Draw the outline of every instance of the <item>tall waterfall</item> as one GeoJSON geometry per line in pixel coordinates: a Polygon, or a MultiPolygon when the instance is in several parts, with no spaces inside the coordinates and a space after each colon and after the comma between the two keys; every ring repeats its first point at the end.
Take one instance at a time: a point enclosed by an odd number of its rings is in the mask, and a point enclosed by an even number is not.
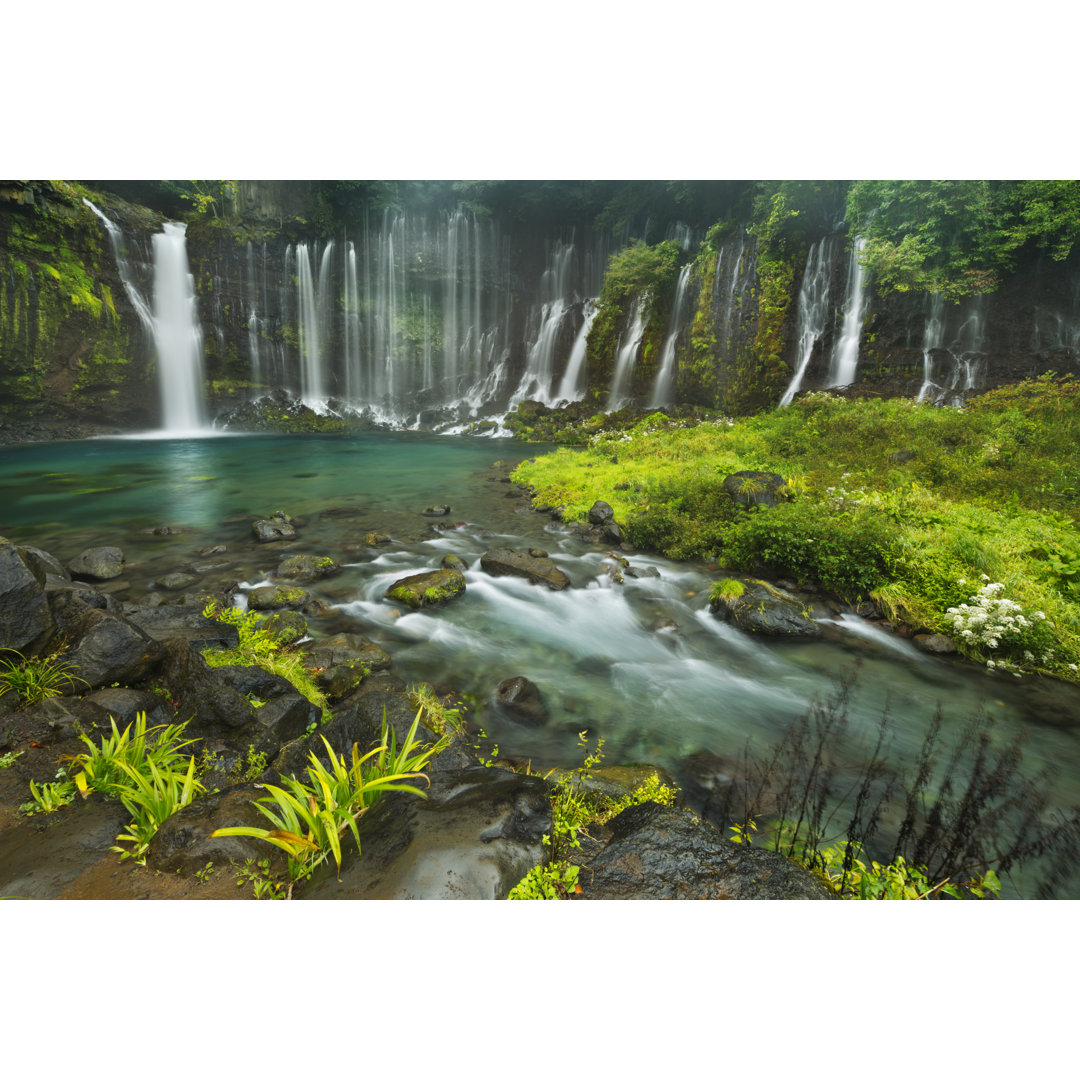
{"type": "Polygon", "coordinates": [[[676,288],[671,321],[662,348],[660,365],[649,404],[649,408],[656,408],[670,403],[674,380],[675,353],[677,338],[685,327],[686,319],[686,295],[692,264],[687,262],[681,269],[676,288]]]}
{"type": "Polygon", "coordinates": [[[596,298],[585,300],[583,307],[583,321],[571,349],[564,374],[559,387],[558,396],[559,400],[579,400],[584,396],[585,388],[580,382],[587,350],[587,338],[598,311],[596,298]]]}
{"type": "Polygon", "coordinates": [[[936,293],[929,296],[929,308],[923,334],[923,347],[924,373],[923,382],[916,400],[921,402],[931,396],[936,387],[933,381],[934,369],[933,352],[941,348],[944,330],[944,294],[936,293]]]}
{"type": "Polygon", "coordinates": [[[204,430],[202,331],[198,321],[193,279],[189,271],[186,249],[186,225],[166,222],[163,232],[153,237],[154,269],[153,322],[161,395],[163,426],[166,431],[180,433],[204,430]]]}
{"type": "Polygon", "coordinates": [[[831,236],[812,245],[809,251],[797,303],[797,330],[798,356],[794,375],[779,403],[781,407],[788,405],[801,388],[804,376],[816,346],[826,331],[831,313],[829,302],[831,279],[831,270],[835,240],[831,236]]]}
{"type": "Polygon", "coordinates": [[[865,271],[859,258],[866,245],[865,238],[857,237],[853,245],[849,266],[842,330],[834,349],[827,386],[846,386],[854,382],[859,358],[859,348],[869,295],[865,287],[865,271]]]}
{"type": "Polygon", "coordinates": [[[644,310],[649,302],[646,294],[635,298],[632,302],[627,325],[620,337],[616,359],[613,379],[606,409],[612,411],[619,409],[628,402],[631,375],[641,343],[644,331],[644,310]]]}
{"type": "Polygon", "coordinates": [[[569,272],[574,252],[573,244],[558,244],[550,267],[544,271],[541,280],[542,307],[539,313],[539,328],[527,352],[525,369],[520,383],[512,398],[512,403],[531,398],[550,404],[559,399],[553,392],[555,350],[559,332],[575,297],[569,293],[569,272]]]}

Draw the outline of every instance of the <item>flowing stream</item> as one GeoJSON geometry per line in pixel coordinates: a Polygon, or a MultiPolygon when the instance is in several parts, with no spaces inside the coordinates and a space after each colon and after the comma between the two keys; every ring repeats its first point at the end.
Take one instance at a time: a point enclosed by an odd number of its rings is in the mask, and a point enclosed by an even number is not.
{"type": "MultiPolygon", "coordinates": [[[[52,552],[65,562],[89,546],[116,544],[126,552],[125,574],[105,587],[122,600],[139,601],[167,571],[197,569],[202,588],[263,582],[287,553],[329,554],[344,572],[308,588],[335,606],[333,615],[310,621],[315,636],[348,630],[365,634],[385,647],[400,678],[451,688],[475,701],[477,719],[505,758],[531,759],[535,768],[580,765],[579,731],[605,738],[605,762],[645,761],[663,765],[683,784],[703,754],[732,772],[748,744],[762,754],[811,703],[831,695],[838,675],[854,673],[845,753],[855,766],[868,755],[884,711],[890,715],[890,763],[911,762],[937,707],[944,711],[946,738],[955,738],[971,716],[983,709],[998,718],[994,741],[1005,741],[1023,724],[1029,729],[1024,758],[1031,770],[1053,762],[1061,771],[1056,797],[1059,805],[1080,803],[1080,692],[1067,684],[1003,675],[929,656],[851,614],[829,621],[825,638],[785,643],[745,634],[712,616],[706,601],[716,570],[630,552],[631,565],[660,574],[614,584],[606,549],[589,546],[500,481],[506,466],[492,467],[497,453],[511,466],[545,448],[459,437],[384,432],[347,438],[237,436],[195,439],[108,439],[7,448],[0,463],[0,535],[52,552]],[[449,551],[468,563],[466,595],[440,608],[411,613],[383,597],[394,580],[436,566],[449,551]],[[516,578],[491,578],[478,565],[484,550],[496,545],[545,548],[573,585],[557,593],[516,578]],[[526,728],[501,715],[491,702],[498,683],[520,674],[537,684],[549,712],[547,724],[526,728]],[[299,540],[287,545],[256,545],[250,523],[280,508],[300,519],[299,540]],[[449,518],[427,518],[422,511],[435,501],[451,505],[449,518]],[[370,548],[363,538],[370,530],[390,534],[394,543],[370,548]],[[227,552],[207,558],[197,552],[219,543],[227,552]]],[[[1005,888],[1023,896],[1025,882],[1015,878],[1005,888]]]]}

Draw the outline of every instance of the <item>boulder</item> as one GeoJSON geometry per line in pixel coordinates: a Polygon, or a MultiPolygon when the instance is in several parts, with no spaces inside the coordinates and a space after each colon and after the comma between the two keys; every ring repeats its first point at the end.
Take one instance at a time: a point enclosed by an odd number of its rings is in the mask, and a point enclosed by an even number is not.
{"type": "Polygon", "coordinates": [[[543,584],[555,591],[564,589],[571,584],[569,577],[548,557],[538,558],[527,553],[504,547],[496,547],[488,550],[481,558],[480,565],[485,572],[493,576],[513,576],[522,577],[536,584],[543,584]]]}
{"type": "Polygon", "coordinates": [[[917,646],[924,651],[932,654],[943,655],[953,654],[958,651],[955,642],[947,636],[940,634],[915,634],[913,640],[917,646]]]}
{"type": "Polygon", "coordinates": [[[281,511],[277,511],[267,519],[258,520],[251,525],[252,532],[257,542],[265,543],[296,538],[297,532],[292,520],[288,515],[281,511]]]}
{"type": "Polygon", "coordinates": [[[495,694],[495,702],[510,719],[528,726],[540,726],[548,720],[548,712],[538,688],[533,682],[522,676],[516,676],[505,680],[499,684],[495,694]]]}
{"type": "Polygon", "coordinates": [[[63,626],[64,639],[71,643],[57,653],[58,658],[67,665],[69,672],[90,690],[115,683],[128,685],[146,678],[154,672],[164,659],[165,653],[163,646],[130,621],[111,612],[78,604],[83,610],[74,612],[65,611],[63,626]]]}
{"type": "Polygon", "coordinates": [[[240,836],[211,837],[217,828],[245,826],[272,829],[272,824],[256,807],[257,799],[268,794],[260,784],[247,783],[206,795],[185,806],[163,822],[150,843],[146,864],[150,869],[167,873],[199,873],[209,861],[219,866],[269,858],[276,869],[284,869],[285,853],[260,838],[240,836]]]}
{"type": "Polygon", "coordinates": [[[55,629],[55,622],[45,589],[47,571],[32,557],[28,558],[6,538],[0,538],[0,651],[13,650],[30,655],[47,643],[55,629]]]}
{"type": "Polygon", "coordinates": [[[456,570],[462,573],[466,572],[469,568],[465,560],[453,553],[448,553],[441,559],[441,565],[443,569],[449,569],[456,570]]]}
{"type": "Polygon", "coordinates": [[[461,570],[443,568],[413,575],[400,579],[392,584],[385,593],[385,597],[405,604],[414,610],[444,604],[462,595],[466,589],[466,582],[461,570]]]}
{"type": "Polygon", "coordinates": [[[193,648],[185,638],[179,637],[165,642],[166,658],[160,673],[160,680],[176,701],[177,722],[191,722],[191,734],[236,730],[251,724],[256,720],[254,708],[244,693],[237,691],[221,673],[222,669],[211,668],[201,654],[193,648]]]}
{"type": "Polygon", "coordinates": [[[332,702],[339,701],[354,693],[371,672],[386,671],[393,664],[390,656],[377,644],[360,634],[340,634],[319,640],[310,646],[307,653],[307,665],[313,672],[316,683],[332,702]]]}
{"type": "Polygon", "coordinates": [[[275,585],[257,587],[249,591],[247,598],[249,609],[255,611],[272,610],[282,608],[300,608],[309,600],[310,594],[305,590],[297,586],[275,585]]]}
{"type": "Polygon", "coordinates": [[[429,505],[422,513],[426,516],[445,516],[450,513],[451,507],[445,504],[429,505]]]}
{"type": "Polygon", "coordinates": [[[426,799],[407,792],[388,793],[360,820],[361,858],[351,837],[343,840],[343,863],[339,879],[333,860],[319,869],[301,893],[300,899],[502,899],[543,856],[542,836],[551,831],[551,809],[547,786],[540,777],[520,775],[507,770],[476,767],[433,775],[426,799]]]}
{"type": "Polygon", "coordinates": [[[588,521],[591,525],[598,526],[606,525],[614,520],[614,509],[606,502],[598,500],[593,503],[588,512],[588,521]]]}
{"type": "Polygon", "coordinates": [[[123,611],[124,617],[151,638],[162,642],[177,637],[185,638],[194,648],[201,649],[209,647],[227,649],[235,647],[239,640],[237,627],[205,617],[200,606],[138,605],[125,605],[123,611]]]}
{"type": "Polygon", "coordinates": [[[288,579],[304,584],[341,572],[341,566],[328,556],[319,557],[312,555],[296,555],[283,560],[274,572],[275,577],[288,579]]]}
{"type": "Polygon", "coordinates": [[[729,842],[720,828],[689,810],[646,803],[625,810],[608,824],[608,840],[597,854],[589,856],[581,871],[582,899],[748,899],[835,899],[835,894],[807,869],[773,851],[729,842]]]}
{"type": "Polygon", "coordinates": [[[748,509],[754,506],[775,506],[779,500],[778,494],[787,481],[780,475],[775,473],[750,470],[743,470],[727,476],[722,483],[723,488],[737,505],[748,509]]]}
{"type": "Polygon", "coordinates": [[[107,546],[86,549],[67,564],[67,569],[73,579],[88,581],[107,581],[119,577],[123,571],[124,557],[122,550],[118,547],[107,546]]]}
{"type": "Polygon", "coordinates": [[[259,628],[265,630],[274,640],[283,645],[295,644],[308,634],[308,625],[306,619],[299,612],[292,610],[282,610],[265,617],[259,624],[259,628]]]}
{"type": "Polygon", "coordinates": [[[713,614],[726,620],[745,632],[771,636],[811,638],[821,636],[821,627],[809,615],[804,604],[794,595],[762,581],[749,579],[730,579],[738,584],[730,592],[713,597],[709,602],[713,614]],[[740,584],[741,591],[735,591],[740,584]]]}
{"type": "Polygon", "coordinates": [[[377,532],[369,532],[365,534],[365,543],[369,546],[376,546],[391,543],[393,538],[385,534],[377,532]]]}

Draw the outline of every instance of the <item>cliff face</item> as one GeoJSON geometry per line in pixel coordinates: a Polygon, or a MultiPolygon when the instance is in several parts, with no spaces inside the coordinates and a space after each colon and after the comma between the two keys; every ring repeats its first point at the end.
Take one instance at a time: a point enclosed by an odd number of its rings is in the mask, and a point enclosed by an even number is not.
{"type": "MultiPolygon", "coordinates": [[[[909,396],[956,404],[976,392],[1043,372],[1080,372],[1080,256],[1063,263],[1032,257],[991,294],[955,304],[921,294],[876,295],[871,281],[858,274],[848,237],[841,233],[808,235],[802,247],[777,252],[733,222],[691,245],[688,234],[660,246],[648,285],[629,285],[592,321],[615,243],[600,234],[507,222],[474,211],[380,212],[326,231],[327,208],[313,183],[239,181],[212,208],[192,217],[186,238],[206,380],[203,388],[208,415],[279,386],[305,397],[362,404],[378,418],[428,425],[496,414],[524,397],[548,402],[583,395],[597,408],[691,403],[739,414],[773,406],[797,392],[825,388],[841,393],[909,396]]],[[[46,417],[140,429],[159,426],[162,414],[152,312],[154,277],[152,236],[162,231],[163,213],[129,203],[115,193],[66,182],[0,182],[0,415],[21,420],[46,417]]]]}
{"type": "MultiPolygon", "coordinates": [[[[0,414],[26,419],[44,416],[81,421],[107,419],[125,425],[146,426],[153,415],[155,391],[151,380],[151,352],[141,334],[140,321],[117,273],[117,261],[99,221],[82,200],[81,189],[72,184],[0,181],[0,414]]],[[[113,211],[127,219],[129,228],[145,231],[157,224],[151,212],[137,212],[117,201],[113,211]]]]}

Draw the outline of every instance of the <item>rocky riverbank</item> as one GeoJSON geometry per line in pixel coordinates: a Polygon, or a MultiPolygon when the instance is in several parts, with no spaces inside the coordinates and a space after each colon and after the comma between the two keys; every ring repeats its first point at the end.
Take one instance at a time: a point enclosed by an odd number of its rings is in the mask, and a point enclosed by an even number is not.
{"type": "MultiPolygon", "coordinates": [[[[13,685],[0,698],[0,778],[0,894],[33,898],[250,897],[251,868],[263,864],[262,881],[281,873],[281,859],[268,844],[253,837],[213,837],[215,829],[263,822],[254,805],[270,785],[302,772],[311,752],[345,754],[377,744],[383,718],[400,746],[419,710],[421,740],[446,744],[429,766],[427,799],[401,792],[388,795],[361,819],[362,858],[345,838],[340,879],[329,865],[296,889],[296,898],[503,898],[546,854],[542,838],[553,828],[549,781],[486,760],[476,724],[441,732],[423,700],[454,701],[453,688],[408,685],[394,673],[393,657],[379,643],[354,632],[333,600],[338,561],[321,551],[306,550],[305,523],[283,513],[253,522],[242,553],[217,544],[138,572],[115,544],[88,549],[67,560],[8,539],[0,540],[0,653],[13,671],[53,670],[52,695],[36,701],[20,698],[13,685]],[[135,723],[141,713],[150,725],[185,724],[205,794],[164,821],[136,872],[118,862],[115,842],[131,816],[121,803],[92,794],[48,813],[24,814],[32,781],[41,788],[92,742],[135,723]],[[240,595],[322,691],[321,708],[287,679],[253,664],[210,665],[206,653],[236,646],[237,626],[204,615],[207,603],[226,608],[240,595]],[[236,573],[257,554],[262,563],[275,556],[269,583],[240,590],[236,573]]],[[[581,854],[580,898],[824,898],[831,894],[807,870],[773,853],[741,848],[689,809],[644,806],[625,811],[596,832],[581,854]]],[[[546,552],[493,545],[480,564],[485,573],[518,576],[536,588],[574,589],[546,552]]],[[[460,570],[451,565],[432,569],[431,580],[408,592],[406,577],[397,586],[424,606],[458,602],[466,588],[460,570]]],[[[511,672],[492,693],[498,708],[526,723],[545,720],[523,674],[511,672]]],[[[371,556],[388,545],[371,521],[364,532],[371,556]]],[[[595,543],[610,545],[612,522],[599,511],[595,543]]],[[[616,574],[632,568],[624,553],[610,562],[616,574]]]]}

